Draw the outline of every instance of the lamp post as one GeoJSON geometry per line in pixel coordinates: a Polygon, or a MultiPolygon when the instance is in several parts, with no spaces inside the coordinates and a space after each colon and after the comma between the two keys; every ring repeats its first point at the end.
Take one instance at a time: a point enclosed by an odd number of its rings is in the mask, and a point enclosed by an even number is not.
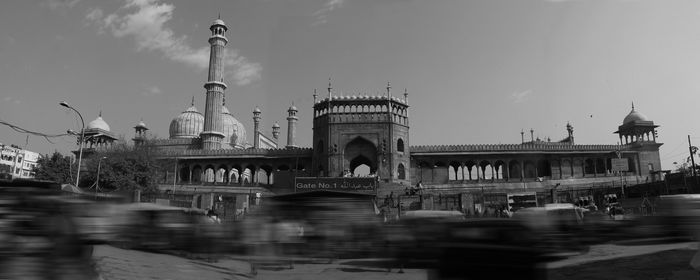
{"type": "Polygon", "coordinates": [[[98,162],[97,177],[96,181],[95,194],[97,194],[99,187],[99,179],[100,175],[101,163],[102,160],[108,158],[106,157],[101,157],[98,162]]]}
{"type": "Polygon", "coordinates": [[[79,111],[72,107],[67,103],[64,101],[58,103],[62,106],[70,109],[77,113],[81,120],[81,135],[78,142],[79,142],[79,151],[78,164],[75,187],[79,187],[79,180],[81,164],[84,137],[84,133],[85,127],[84,120],[82,116],[79,111]]]}

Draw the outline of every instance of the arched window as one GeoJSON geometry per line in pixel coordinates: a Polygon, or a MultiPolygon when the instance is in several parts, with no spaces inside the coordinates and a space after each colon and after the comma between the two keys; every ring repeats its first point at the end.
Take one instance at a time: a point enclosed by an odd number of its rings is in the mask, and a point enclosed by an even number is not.
{"type": "Polygon", "coordinates": [[[403,140],[399,138],[397,142],[397,151],[400,152],[404,152],[404,142],[403,140]]]}
{"type": "Polygon", "coordinates": [[[405,168],[403,164],[401,162],[398,166],[398,179],[406,179],[405,168]]]}

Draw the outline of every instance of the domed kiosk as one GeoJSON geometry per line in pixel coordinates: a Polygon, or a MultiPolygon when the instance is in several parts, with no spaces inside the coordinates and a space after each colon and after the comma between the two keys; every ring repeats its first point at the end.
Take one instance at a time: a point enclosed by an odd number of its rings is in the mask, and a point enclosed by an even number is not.
{"type": "Polygon", "coordinates": [[[615,133],[619,134],[620,140],[620,144],[627,144],[647,142],[650,143],[655,143],[657,135],[655,128],[658,127],[654,122],[650,120],[643,114],[635,110],[634,104],[632,102],[632,109],[628,115],[623,120],[623,122],[615,133]]]}
{"type": "Polygon", "coordinates": [[[110,127],[106,121],[102,117],[102,112],[100,112],[97,118],[88,123],[84,131],[84,137],[82,142],[83,146],[83,156],[88,155],[96,150],[110,147],[112,144],[117,139],[113,133],[111,132],[110,127]]]}

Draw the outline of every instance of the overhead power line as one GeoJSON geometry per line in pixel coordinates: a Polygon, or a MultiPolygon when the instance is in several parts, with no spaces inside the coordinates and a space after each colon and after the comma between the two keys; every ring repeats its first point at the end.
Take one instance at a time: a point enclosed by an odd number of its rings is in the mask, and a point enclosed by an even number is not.
{"type": "Polygon", "coordinates": [[[0,124],[7,126],[16,131],[20,133],[23,133],[42,137],[46,139],[49,143],[55,144],[56,143],[52,142],[50,138],[56,138],[71,135],[67,133],[59,134],[48,134],[30,130],[15,125],[2,120],[0,120],[0,124]]]}

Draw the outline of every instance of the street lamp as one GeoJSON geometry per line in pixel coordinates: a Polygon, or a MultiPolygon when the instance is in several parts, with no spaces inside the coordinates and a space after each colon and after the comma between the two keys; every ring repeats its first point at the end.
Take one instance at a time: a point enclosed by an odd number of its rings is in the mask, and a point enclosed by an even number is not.
{"type": "Polygon", "coordinates": [[[83,146],[84,134],[85,127],[84,120],[82,116],[79,111],[72,107],[67,103],[64,101],[58,103],[62,106],[70,109],[77,113],[81,120],[82,127],[81,130],[81,135],[79,141],[79,153],[78,164],[75,187],[79,187],[79,180],[81,164],[83,146]]]}

